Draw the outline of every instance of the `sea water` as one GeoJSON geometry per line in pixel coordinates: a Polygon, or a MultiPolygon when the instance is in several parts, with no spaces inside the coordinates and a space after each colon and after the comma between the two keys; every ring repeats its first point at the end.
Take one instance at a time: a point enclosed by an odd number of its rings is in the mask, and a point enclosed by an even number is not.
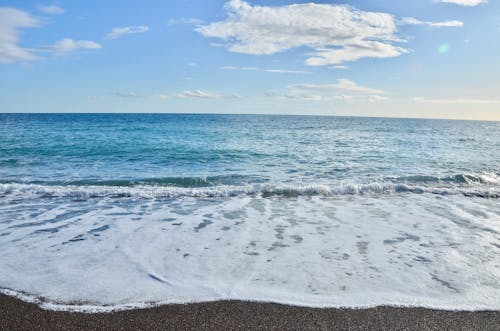
{"type": "Polygon", "coordinates": [[[500,122],[297,116],[143,114],[0,114],[0,291],[36,302],[45,308],[96,311],[141,307],[165,303],[236,299],[265,301],[317,307],[365,307],[379,305],[414,306],[461,310],[500,309],[500,122]]]}

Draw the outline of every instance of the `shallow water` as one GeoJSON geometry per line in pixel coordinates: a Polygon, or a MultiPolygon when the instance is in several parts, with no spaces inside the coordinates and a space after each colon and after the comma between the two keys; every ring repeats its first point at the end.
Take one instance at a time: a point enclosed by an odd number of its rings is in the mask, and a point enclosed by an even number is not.
{"type": "Polygon", "coordinates": [[[0,287],[29,297],[44,297],[43,305],[48,308],[101,310],[132,307],[158,303],[232,299],[246,299],[325,307],[362,307],[382,304],[457,309],[500,309],[500,122],[482,122],[329,117],[224,115],[4,115],[0,115],[0,287]]]}

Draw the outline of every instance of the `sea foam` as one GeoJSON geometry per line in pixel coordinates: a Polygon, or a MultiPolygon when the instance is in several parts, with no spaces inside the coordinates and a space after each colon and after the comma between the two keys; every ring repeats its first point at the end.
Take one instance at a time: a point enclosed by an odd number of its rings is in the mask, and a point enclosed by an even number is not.
{"type": "Polygon", "coordinates": [[[349,195],[378,194],[413,193],[419,194],[428,193],[439,195],[462,195],[475,197],[494,198],[500,197],[500,186],[497,180],[488,185],[479,185],[474,181],[470,181],[463,184],[450,183],[441,181],[427,183],[403,182],[394,182],[387,180],[383,182],[376,182],[364,184],[348,182],[328,185],[324,184],[289,184],[277,183],[233,185],[224,185],[197,187],[186,187],[136,184],[127,186],[91,185],[51,185],[24,183],[0,183],[0,196],[39,197],[103,198],[130,197],[150,199],[159,198],[196,197],[202,198],[211,197],[230,197],[248,195],[254,195],[266,197],[273,196],[283,196],[287,197],[300,196],[326,196],[349,195]]]}
{"type": "Polygon", "coordinates": [[[212,199],[186,197],[170,200],[111,198],[75,201],[64,198],[39,198],[22,204],[2,204],[0,210],[0,281],[5,293],[20,295],[48,309],[85,311],[104,311],[142,307],[160,304],[234,299],[264,301],[316,307],[366,307],[378,305],[415,306],[457,310],[500,309],[500,268],[498,262],[500,231],[500,207],[495,199],[484,199],[461,196],[445,196],[424,193],[416,195],[395,194],[387,196],[320,196],[279,197],[246,196],[212,199]]]}

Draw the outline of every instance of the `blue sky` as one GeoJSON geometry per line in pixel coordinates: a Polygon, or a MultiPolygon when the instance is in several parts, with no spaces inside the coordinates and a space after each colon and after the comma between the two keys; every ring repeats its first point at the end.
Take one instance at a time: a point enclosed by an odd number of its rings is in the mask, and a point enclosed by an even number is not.
{"type": "Polygon", "coordinates": [[[307,114],[443,118],[500,120],[500,5],[498,1],[464,0],[423,0],[401,1],[394,0],[336,1],[195,1],[109,1],[0,1],[0,112],[163,112],[307,114]]]}

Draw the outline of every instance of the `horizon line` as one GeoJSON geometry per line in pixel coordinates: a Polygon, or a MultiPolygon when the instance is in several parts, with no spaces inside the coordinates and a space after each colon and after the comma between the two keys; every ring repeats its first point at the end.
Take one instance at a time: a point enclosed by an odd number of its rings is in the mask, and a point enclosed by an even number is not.
{"type": "Polygon", "coordinates": [[[455,118],[433,117],[410,117],[388,116],[377,116],[355,115],[322,114],[281,114],[259,113],[217,113],[181,112],[0,112],[0,115],[14,114],[15,115],[25,114],[36,115],[142,115],[217,115],[230,115],[253,116],[291,116],[330,117],[342,117],[365,118],[392,119],[426,120],[437,120],[460,121],[493,122],[500,122],[500,119],[497,120],[493,119],[477,119],[455,118]]]}

